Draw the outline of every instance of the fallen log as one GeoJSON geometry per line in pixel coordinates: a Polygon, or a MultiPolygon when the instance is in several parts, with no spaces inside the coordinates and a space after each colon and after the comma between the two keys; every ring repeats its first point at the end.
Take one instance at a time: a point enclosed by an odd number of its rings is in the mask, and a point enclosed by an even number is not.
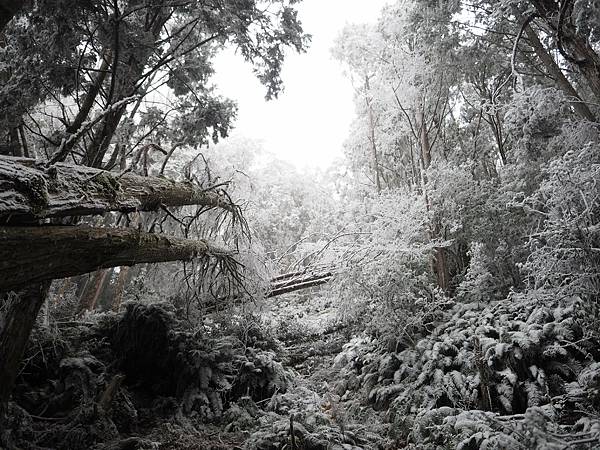
{"type": "Polygon", "coordinates": [[[221,208],[238,215],[239,209],[225,196],[212,191],[203,190],[190,183],[173,182],[159,177],[143,177],[128,173],[119,175],[88,167],[57,164],[48,167],[32,159],[0,157],[0,224],[23,225],[19,226],[0,226],[0,432],[2,431],[7,402],[12,389],[24,348],[52,279],[68,277],[110,267],[214,257],[219,258],[232,258],[231,252],[213,246],[202,240],[183,239],[129,229],[57,226],[23,226],[32,223],[40,224],[38,219],[97,214],[113,211],[125,212],[154,210],[164,206],[198,205],[209,208],[221,208]]]}
{"type": "Polygon", "coordinates": [[[51,279],[68,277],[83,274],[103,268],[134,265],[140,263],[152,263],[190,260],[201,257],[232,257],[234,253],[214,246],[202,240],[194,240],[177,238],[160,234],[148,233],[132,229],[101,228],[78,226],[21,226],[17,227],[0,227],[0,291],[6,291],[51,279]]]}
{"type": "Polygon", "coordinates": [[[111,211],[121,212],[146,211],[156,210],[162,206],[170,207],[192,205],[223,209],[234,213],[237,207],[225,196],[213,191],[208,191],[188,182],[176,182],[160,177],[145,177],[130,173],[118,174],[90,167],[65,164],[57,164],[46,167],[44,163],[31,159],[0,156],[0,220],[15,220],[22,223],[48,218],[102,214],[111,211]]]}
{"type": "Polygon", "coordinates": [[[279,275],[271,279],[270,287],[271,285],[271,290],[275,290],[308,282],[319,280],[333,276],[332,272],[328,272],[316,273],[306,273],[306,272],[294,274],[286,275],[279,275]]]}
{"type": "Polygon", "coordinates": [[[270,290],[267,292],[266,297],[269,298],[293,292],[300,290],[318,286],[329,282],[333,277],[331,273],[299,280],[295,282],[290,282],[277,285],[272,285],[270,290]]]}
{"type": "Polygon", "coordinates": [[[282,274],[276,276],[271,279],[271,283],[274,283],[280,281],[298,277],[301,276],[306,275],[306,270],[302,270],[304,271],[299,271],[286,273],[282,274]]]}

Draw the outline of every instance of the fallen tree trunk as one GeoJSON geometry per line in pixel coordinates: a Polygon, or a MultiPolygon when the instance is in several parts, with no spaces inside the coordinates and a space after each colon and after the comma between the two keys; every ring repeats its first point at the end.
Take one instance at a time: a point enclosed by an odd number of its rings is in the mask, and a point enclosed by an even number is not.
{"type": "Polygon", "coordinates": [[[162,206],[168,207],[194,205],[225,209],[233,213],[237,207],[226,197],[213,191],[204,190],[189,182],[174,182],[161,177],[144,177],[129,173],[120,175],[94,168],[64,164],[57,164],[47,167],[42,163],[31,159],[0,156],[0,220],[16,220],[22,223],[47,218],[101,214],[110,211],[126,212],[155,210],[162,206]]]}
{"type": "Polygon", "coordinates": [[[129,212],[155,210],[162,206],[196,205],[208,208],[221,208],[238,215],[238,208],[224,195],[202,189],[190,183],[173,182],[159,177],[143,177],[128,173],[119,175],[93,168],[60,164],[48,166],[27,158],[0,157],[0,225],[0,281],[0,447],[6,437],[2,431],[7,404],[27,341],[52,279],[69,277],[111,267],[206,258],[232,258],[232,253],[212,246],[205,241],[184,239],[127,229],[39,225],[40,219],[99,214],[111,211],[129,212]]]}
{"type": "MultiPolygon", "coordinates": [[[[333,274],[329,272],[321,274],[313,274],[300,278],[282,282],[280,281],[271,284],[270,289],[265,297],[269,298],[317,286],[327,283],[333,278],[333,274]]],[[[275,277],[275,280],[282,279],[279,277],[275,277]]]]}
{"type": "Polygon", "coordinates": [[[129,266],[141,263],[153,263],[194,259],[200,257],[232,257],[231,252],[213,246],[202,240],[193,240],[170,237],[165,235],[142,232],[134,229],[120,229],[106,228],[58,226],[24,227],[0,227],[0,291],[7,291],[51,279],[68,277],[94,271],[98,269],[120,266],[129,266]]]}
{"type": "Polygon", "coordinates": [[[317,273],[303,272],[292,273],[279,275],[271,279],[270,285],[272,290],[279,289],[303,283],[322,279],[334,276],[331,271],[317,273]]]}

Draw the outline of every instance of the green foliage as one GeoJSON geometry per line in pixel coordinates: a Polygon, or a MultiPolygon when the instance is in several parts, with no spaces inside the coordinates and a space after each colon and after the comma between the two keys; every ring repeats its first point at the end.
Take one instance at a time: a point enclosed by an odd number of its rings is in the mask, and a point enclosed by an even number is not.
{"type": "Polygon", "coordinates": [[[200,147],[209,143],[209,140],[216,143],[221,138],[226,138],[234,120],[237,109],[234,102],[222,98],[213,96],[208,93],[201,96],[197,94],[189,94],[181,99],[178,107],[180,114],[177,119],[177,127],[173,127],[172,142],[181,142],[185,144],[200,147]],[[208,130],[212,130],[212,134],[208,135],[208,130]]]}
{"type": "MultiPolygon", "coordinates": [[[[172,266],[160,271],[142,270],[130,292],[147,299],[171,296],[178,307],[128,304],[125,312],[95,327],[88,344],[74,348],[61,337],[52,348],[45,335],[38,355],[32,349],[16,395],[22,405],[41,415],[76,407],[83,417],[114,371],[125,372],[127,379],[119,405],[111,419],[93,421],[94,431],[77,417],[67,446],[85,445],[133,427],[139,415],[228,424],[228,430],[250,432],[247,448],[290,448],[290,415],[300,444],[308,448],[372,446],[377,440],[349,418],[359,403],[387,413],[398,448],[563,448],[597,443],[600,378],[599,360],[600,136],[597,124],[577,119],[574,100],[588,103],[586,79],[566,57],[557,60],[580,99],[558,82],[531,37],[535,32],[552,59],[558,40],[576,32],[597,52],[597,2],[576,0],[568,17],[577,26],[552,33],[553,24],[532,22],[521,31],[518,23],[532,11],[532,2],[397,2],[385,8],[376,26],[349,25],[339,38],[333,55],[345,64],[354,83],[357,114],[346,148],[348,173],[301,172],[261,151],[259,144],[242,140],[217,145],[198,155],[198,148],[226,137],[236,115],[235,103],[219,97],[210,85],[212,57],[225,45],[233,44],[254,67],[270,98],[281,90],[280,71],[286,46],[302,51],[307,44],[292,0],[170,4],[174,12],[155,34],[142,24],[153,5],[147,4],[123,18],[119,45],[112,49],[114,5],[100,2],[60,3],[52,13],[39,1],[7,30],[7,45],[0,50],[4,121],[0,127],[7,134],[22,121],[30,128],[40,123],[36,146],[53,152],[78,108],[63,108],[69,100],[74,106],[93,86],[92,66],[100,64],[107,48],[121,53],[119,64],[111,61],[95,113],[130,91],[149,93],[164,81],[174,100],[168,108],[142,104],[120,111],[118,131],[109,139],[122,168],[190,180],[207,189],[229,188],[229,194],[246,202],[248,227],[255,236],[244,255],[246,287],[205,276],[227,267],[186,266],[176,277],[172,266]],[[327,399],[297,383],[279,359],[283,341],[308,354],[314,335],[300,315],[297,297],[288,300],[276,330],[258,316],[244,312],[248,296],[262,297],[273,273],[324,267],[334,275],[326,295],[357,334],[334,360],[334,386],[327,399]],[[66,388],[72,396],[43,410],[35,408],[66,388]],[[215,315],[206,315],[232,299],[244,305],[215,315]],[[83,27],[83,10],[98,31],[83,27]],[[175,278],[186,281],[176,293],[170,283],[175,278]],[[36,112],[36,105],[50,110],[49,119],[36,112]],[[51,43],[47,57],[38,40],[51,43]],[[37,40],[27,39],[26,24],[37,40]],[[25,97],[18,108],[9,102],[25,97]],[[62,19],[69,6],[74,15],[62,19]]],[[[189,237],[213,237],[239,246],[247,235],[228,226],[214,210],[208,217],[216,226],[187,220],[200,212],[184,208],[182,219],[147,217],[153,231],[176,230],[189,237]]]]}

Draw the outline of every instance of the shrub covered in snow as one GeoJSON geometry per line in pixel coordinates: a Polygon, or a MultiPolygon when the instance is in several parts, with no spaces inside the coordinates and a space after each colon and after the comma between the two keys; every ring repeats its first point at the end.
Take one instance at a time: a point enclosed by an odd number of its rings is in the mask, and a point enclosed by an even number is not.
{"type": "Polygon", "coordinates": [[[343,389],[360,390],[365,401],[377,409],[389,408],[395,438],[402,441],[426,444],[454,443],[462,448],[514,448],[510,442],[516,442],[523,448],[538,443],[530,433],[518,434],[518,429],[537,429],[542,426],[530,418],[543,417],[543,425],[568,442],[570,433],[578,438],[596,428],[579,426],[600,408],[599,376],[600,340],[596,333],[584,332],[583,325],[587,319],[585,303],[575,297],[558,300],[533,292],[516,294],[505,300],[482,307],[477,304],[457,304],[428,336],[418,341],[415,347],[392,353],[383,352],[375,341],[357,339],[346,346],[335,362],[344,376],[343,389]]]}

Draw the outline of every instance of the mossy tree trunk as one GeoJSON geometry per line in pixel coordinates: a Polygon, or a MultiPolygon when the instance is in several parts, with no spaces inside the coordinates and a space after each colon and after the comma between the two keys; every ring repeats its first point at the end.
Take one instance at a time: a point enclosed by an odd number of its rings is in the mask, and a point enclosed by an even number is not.
{"type": "Polygon", "coordinates": [[[4,291],[21,288],[30,284],[88,273],[99,269],[120,266],[129,266],[141,263],[152,263],[189,260],[212,256],[221,257],[232,256],[231,252],[213,246],[202,240],[195,240],[176,238],[160,234],[147,233],[132,229],[119,229],[73,226],[54,226],[24,227],[0,227],[0,290],[4,291]]]}
{"type": "Polygon", "coordinates": [[[26,158],[0,157],[0,221],[12,223],[34,222],[39,219],[100,214],[111,211],[127,212],[156,210],[160,207],[195,205],[218,208],[233,211],[235,207],[228,198],[213,191],[207,191],[191,183],[183,182],[174,182],[161,177],[144,177],[129,173],[120,175],[94,168],[64,164],[57,164],[47,167],[42,163],[26,158]]]}
{"type": "Polygon", "coordinates": [[[0,414],[4,414],[26,344],[40,309],[44,302],[52,279],[68,277],[92,271],[101,268],[130,265],[147,262],[163,262],[215,256],[224,257],[230,255],[227,251],[216,248],[203,241],[181,239],[129,229],[117,229],[59,226],[39,226],[35,227],[0,227],[0,292],[16,291],[4,295],[0,301],[0,414]]]}

